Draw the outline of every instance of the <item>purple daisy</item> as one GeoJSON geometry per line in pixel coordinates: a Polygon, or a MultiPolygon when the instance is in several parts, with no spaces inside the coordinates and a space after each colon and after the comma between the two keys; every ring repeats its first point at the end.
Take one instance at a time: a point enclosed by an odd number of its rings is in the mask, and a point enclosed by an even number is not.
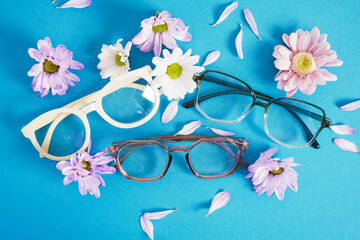
{"type": "Polygon", "coordinates": [[[145,19],[141,23],[142,30],[130,41],[139,47],[142,52],[148,52],[154,50],[155,56],[160,56],[163,44],[168,48],[172,50],[178,46],[176,43],[175,39],[186,42],[190,41],[192,37],[188,30],[189,27],[186,27],[183,21],[179,18],[170,18],[170,14],[166,11],[162,11],[161,13],[157,12],[155,16],[145,19]]]}
{"type": "Polygon", "coordinates": [[[294,191],[298,191],[297,179],[298,181],[298,173],[290,167],[302,165],[303,164],[294,163],[292,157],[281,160],[281,162],[279,158],[271,158],[272,154],[273,156],[277,150],[277,148],[274,148],[262,153],[257,161],[248,168],[250,173],[245,177],[248,178],[252,177],[252,182],[257,194],[260,195],[266,191],[268,197],[274,193],[274,191],[279,200],[283,200],[284,196],[284,193],[288,186],[294,191]]]}
{"type": "Polygon", "coordinates": [[[106,164],[114,160],[111,156],[107,156],[107,148],[93,156],[89,155],[91,145],[89,145],[88,150],[81,153],[77,153],[72,158],[71,156],[70,161],[63,161],[59,162],[56,166],[57,169],[61,170],[64,175],[66,175],[63,181],[64,185],[68,185],[70,183],[74,181],[79,183],[79,190],[82,195],[86,195],[88,190],[91,195],[95,195],[98,199],[100,196],[99,186],[105,186],[105,183],[103,179],[99,174],[111,174],[116,172],[116,168],[109,166],[106,164]]]}
{"type": "Polygon", "coordinates": [[[75,86],[73,82],[79,82],[80,80],[78,76],[68,71],[68,68],[73,69],[79,69],[81,70],[85,67],[79,62],[72,60],[73,56],[73,52],[69,50],[63,45],[59,45],[54,49],[49,38],[47,37],[43,40],[39,40],[37,44],[38,50],[31,47],[28,51],[29,55],[39,63],[34,65],[28,73],[28,76],[33,77],[32,88],[34,92],[39,92],[39,97],[43,97],[48,94],[49,90],[51,89],[53,95],[64,95],[68,89],[68,85],[75,86]]]}

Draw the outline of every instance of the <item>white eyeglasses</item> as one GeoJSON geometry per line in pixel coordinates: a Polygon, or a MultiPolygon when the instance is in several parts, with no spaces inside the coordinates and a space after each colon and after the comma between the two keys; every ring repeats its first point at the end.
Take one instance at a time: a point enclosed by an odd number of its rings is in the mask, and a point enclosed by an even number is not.
{"type": "Polygon", "coordinates": [[[90,126],[87,117],[88,113],[95,111],[107,122],[116,127],[121,128],[133,128],[141,125],[147,122],[154,116],[158,109],[160,100],[160,95],[158,90],[152,84],[151,74],[152,70],[149,65],[132,71],[118,77],[107,84],[100,90],[88,95],[61,108],[52,110],[41,115],[32,121],[21,130],[24,136],[29,139],[40,154],[40,157],[45,157],[56,161],[67,160],[77,152],[81,152],[85,150],[89,144],[90,140],[90,126]]]}

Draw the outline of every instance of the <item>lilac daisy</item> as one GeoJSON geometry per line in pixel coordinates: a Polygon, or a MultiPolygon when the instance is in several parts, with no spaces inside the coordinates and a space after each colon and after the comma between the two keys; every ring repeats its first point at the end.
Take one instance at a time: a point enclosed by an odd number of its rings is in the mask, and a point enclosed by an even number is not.
{"type": "Polygon", "coordinates": [[[33,77],[32,88],[34,92],[39,92],[39,97],[43,97],[48,94],[49,90],[51,89],[53,95],[64,95],[68,89],[68,85],[75,86],[73,82],[78,82],[81,80],[76,75],[68,71],[68,68],[73,69],[79,69],[81,70],[85,67],[79,62],[72,60],[73,56],[73,52],[69,50],[63,45],[59,45],[54,49],[48,37],[43,40],[39,40],[37,44],[38,50],[31,47],[28,51],[29,55],[39,63],[34,65],[28,73],[28,76],[33,77]]]}
{"type": "Polygon", "coordinates": [[[190,41],[192,37],[188,30],[189,27],[186,27],[183,21],[179,18],[170,18],[170,14],[166,11],[160,12],[162,13],[156,12],[155,16],[145,19],[141,23],[142,30],[131,40],[133,44],[138,45],[138,49],[139,47],[142,52],[148,52],[154,50],[155,56],[160,56],[163,44],[168,48],[172,50],[178,46],[176,43],[175,39],[186,42],[190,41]]]}
{"type": "Polygon", "coordinates": [[[257,161],[248,168],[250,173],[245,177],[248,178],[252,177],[252,182],[257,194],[260,195],[266,191],[267,195],[268,196],[272,195],[274,191],[279,200],[283,200],[284,196],[284,193],[288,186],[294,191],[298,190],[297,180],[298,178],[298,173],[290,167],[302,165],[303,164],[294,163],[292,157],[281,160],[281,162],[279,158],[271,158],[272,154],[273,156],[277,150],[277,148],[274,148],[262,153],[257,161]]]}
{"type": "Polygon", "coordinates": [[[67,185],[73,181],[78,182],[79,190],[82,195],[86,195],[88,190],[91,195],[95,195],[98,199],[100,196],[99,186],[105,186],[105,183],[103,179],[99,174],[113,174],[117,169],[106,164],[114,160],[111,156],[107,156],[107,150],[106,148],[101,152],[98,153],[93,156],[89,156],[90,148],[89,144],[88,150],[81,153],[77,153],[72,158],[71,156],[70,161],[63,161],[59,162],[56,166],[57,169],[61,170],[64,175],[66,175],[63,181],[64,185],[67,185]]]}

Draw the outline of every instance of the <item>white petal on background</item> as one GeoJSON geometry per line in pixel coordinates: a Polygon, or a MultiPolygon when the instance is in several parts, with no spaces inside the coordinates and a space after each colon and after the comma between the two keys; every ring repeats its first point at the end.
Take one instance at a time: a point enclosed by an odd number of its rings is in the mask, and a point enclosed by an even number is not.
{"type": "Polygon", "coordinates": [[[153,225],[149,219],[147,219],[143,216],[141,216],[140,220],[141,226],[144,232],[148,235],[151,240],[153,240],[154,239],[153,234],[153,225]]]}
{"type": "Polygon", "coordinates": [[[340,138],[334,138],[333,141],[333,143],[337,145],[340,149],[347,151],[350,151],[360,153],[359,149],[357,147],[354,143],[344,139],[340,138]]]}
{"type": "Polygon", "coordinates": [[[258,33],[257,26],[253,16],[249,9],[244,9],[244,11],[245,17],[250,26],[252,30],[259,39],[261,40],[261,38],[258,33]]]}
{"type": "Polygon", "coordinates": [[[178,111],[178,100],[174,100],[176,101],[171,102],[166,108],[162,116],[162,123],[167,123],[173,119],[176,115],[178,111]]]}
{"type": "Polygon", "coordinates": [[[205,61],[202,66],[203,66],[203,67],[211,64],[215,62],[220,56],[220,51],[214,51],[210,53],[207,56],[205,61]]]}
{"type": "Polygon", "coordinates": [[[162,218],[173,212],[178,210],[179,209],[175,209],[173,210],[169,210],[165,211],[155,212],[150,213],[148,212],[143,214],[140,218],[140,220],[141,226],[143,230],[149,237],[152,240],[154,239],[153,232],[153,225],[151,221],[149,220],[157,220],[162,218]]]}
{"type": "Polygon", "coordinates": [[[242,26],[240,23],[240,31],[237,36],[235,40],[235,45],[237,52],[238,55],[240,59],[243,59],[242,43],[243,34],[242,27],[242,26]]]}
{"type": "Polygon", "coordinates": [[[348,135],[355,134],[356,130],[351,127],[347,125],[331,125],[330,128],[332,131],[338,134],[343,135],[348,135]]]}
{"type": "Polygon", "coordinates": [[[209,211],[205,217],[209,216],[209,214],[210,214],[216,210],[223,207],[227,204],[230,199],[231,196],[229,192],[225,191],[223,191],[216,194],[211,203],[211,205],[209,211]]]}
{"type": "Polygon", "coordinates": [[[201,121],[193,121],[188,124],[184,125],[184,126],[179,132],[175,134],[175,136],[178,135],[188,135],[192,133],[202,125],[201,121]]]}
{"type": "Polygon", "coordinates": [[[222,136],[233,136],[234,134],[233,132],[221,130],[219,129],[209,127],[205,127],[207,128],[214,132],[216,134],[222,136]]]}
{"type": "Polygon", "coordinates": [[[221,15],[217,21],[217,22],[212,25],[212,26],[216,26],[217,25],[226,19],[230,13],[238,7],[238,3],[239,2],[235,1],[227,7],[226,8],[221,15]]]}
{"type": "Polygon", "coordinates": [[[178,211],[178,209],[173,209],[175,210],[170,210],[164,211],[156,212],[148,213],[150,212],[144,213],[143,217],[144,216],[146,219],[153,220],[157,220],[163,218],[169,214],[175,211],[178,211]]]}
{"type": "Polygon", "coordinates": [[[354,102],[352,102],[341,107],[340,106],[340,110],[345,111],[352,111],[357,109],[360,108],[360,100],[354,102]]]}
{"type": "MultiPolygon", "coordinates": [[[[84,8],[90,5],[91,5],[92,1],[93,0],[71,0],[62,5],[55,8],[84,8]]],[[[54,0],[53,2],[55,2],[54,0]]]]}

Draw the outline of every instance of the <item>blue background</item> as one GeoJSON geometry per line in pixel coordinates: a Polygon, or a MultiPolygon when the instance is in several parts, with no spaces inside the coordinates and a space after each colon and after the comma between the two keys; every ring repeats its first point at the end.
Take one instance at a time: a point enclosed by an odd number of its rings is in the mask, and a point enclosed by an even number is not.
{"type": "MultiPolygon", "coordinates": [[[[360,231],[359,155],[339,150],[330,140],[337,135],[326,128],[318,138],[322,149],[316,150],[312,148],[288,149],[269,140],[263,130],[263,108],[255,108],[242,123],[234,125],[220,125],[206,120],[194,109],[188,110],[180,108],[177,118],[164,126],[160,121],[161,115],[169,101],[163,96],[159,111],[153,119],[137,129],[118,129],[106,123],[94,112],[88,116],[92,130],[93,154],[101,150],[113,141],[145,138],[176,133],[185,123],[194,120],[202,120],[204,125],[230,130],[250,141],[250,148],[243,158],[250,163],[254,162],[261,152],[275,146],[279,148],[276,156],[282,158],[293,156],[296,162],[303,163],[304,167],[297,167],[299,191],[295,193],[289,187],[282,202],[274,196],[256,195],[249,179],[245,179],[246,171],[239,169],[232,175],[223,179],[207,180],[197,179],[186,166],[182,153],[176,154],[173,163],[165,177],[161,181],[149,182],[139,182],[127,180],[119,173],[104,176],[106,187],[101,187],[101,196],[98,200],[93,196],[80,196],[76,182],[63,187],[63,175],[55,168],[56,162],[40,158],[30,142],[22,136],[20,129],[40,114],[68,103],[101,88],[110,80],[100,78],[99,71],[96,67],[102,43],[113,44],[119,37],[127,41],[138,33],[141,20],[153,15],[155,11],[167,10],[174,16],[183,19],[194,39],[189,43],[178,42],[183,50],[193,48],[193,53],[201,56],[201,64],[211,50],[221,50],[221,58],[210,67],[239,77],[246,81],[255,89],[275,97],[284,96],[284,92],[277,89],[274,77],[277,72],[273,64],[273,46],[282,43],[281,34],[289,34],[299,29],[310,30],[317,25],[321,32],[329,34],[328,39],[332,48],[344,62],[343,66],[329,70],[338,76],[338,80],[319,87],[313,95],[307,96],[299,92],[295,97],[321,105],[334,123],[346,123],[359,130],[360,110],[352,112],[341,112],[338,107],[353,100],[359,99],[359,40],[360,36],[359,19],[360,1],[321,0],[309,1],[291,1],[287,0],[267,1],[240,1],[238,9],[217,27],[211,27],[230,1],[198,1],[94,0],[90,7],[83,9],[55,9],[50,0],[14,1],[1,0],[0,25],[1,127],[1,156],[0,239],[147,239],[139,224],[139,219],[143,212],[179,208],[178,212],[154,223],[154,234],[156,239],[358,239],[360,231]],[[37,40],[49,36],[54,46],[64,44],[74,52],[74,59],[86,65],[83,71],[73,71],[82,80],[64,96],[47,96],[41,99],[31,89],[31,79],[26,73],[36,62],[27,55],[27,48],[36,47],[37,40]],[[227,206],[204,218],[213,196],[220,190],[227,190],[233,195],[227,206]],[[254,14],[262,40],[258,40],[251,31],[243,16],[242,8],[249,8],[254,14]],[[236,55],[234,40],[239,30],[238,22],[244,26],[243,48],[245,58],[241,61],[236,55]]],[[[131,51],[130,62],[132,70],[151,63],[153,53],[143,54],[135,46],[131,51]]],[[[360,146],[359,137],[355,135],[346,137],[360,146]]],[[[211,134],[208,129],[200,128],[197,134],[211,134]]]]}

